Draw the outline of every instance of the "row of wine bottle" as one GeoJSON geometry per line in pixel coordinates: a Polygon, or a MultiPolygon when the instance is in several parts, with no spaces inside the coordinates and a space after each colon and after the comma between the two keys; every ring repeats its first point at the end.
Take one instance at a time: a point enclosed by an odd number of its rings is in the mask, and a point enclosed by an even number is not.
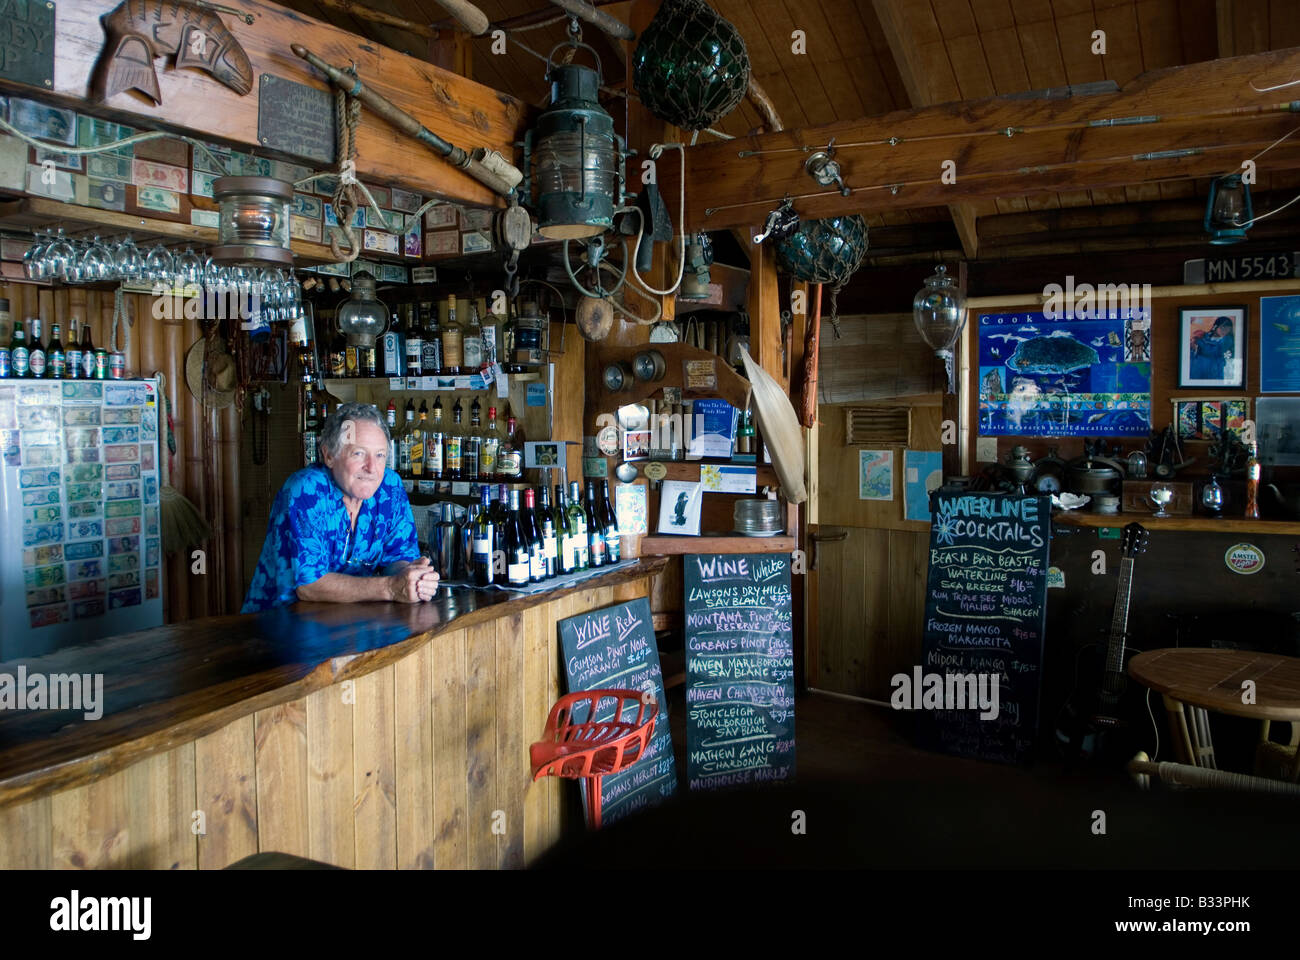
{"type": "Polygon", "coordinates": [[[494,500],[490,485],[480,487],[480,504],[472,505],[461,524],[453,519],[451,503],[442,504],[442,517],[432,532],[432,555],[442,577],[449,579],[468,579],[480,587],[496,583],[517,586],[618,562],[621,557],[621,541],[615,513],[609,501],[607,481],[587,481],[585,504],[577,481],[571,481],[568,500],[563,485],[556,485],[553,503],[546,487],[511,490],[502,483],[494,500]]]}

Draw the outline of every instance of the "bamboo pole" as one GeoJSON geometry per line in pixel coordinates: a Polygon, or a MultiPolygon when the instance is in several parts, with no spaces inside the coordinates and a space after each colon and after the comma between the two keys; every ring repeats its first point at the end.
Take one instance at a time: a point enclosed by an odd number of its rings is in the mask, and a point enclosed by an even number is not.
{"type": "Polygon", "coordinates": [[[244,589],[241,528],[243,499],[240,492],[240,421],[238,409],[233,403],[218,414],[220,430],[219,462],[223,473],[221,486],[226,589],[223,613],[237,613],[242,605],[244,589]]]}
{"type": "MultiPolygon", "coordinates": [[[[187,493],[185,449],[186,420],[188,407],[181,404],[183,385],[184,353],[185,344],[182,319],[161,321],[163,342],[162,369],[167,379],[166,388],[169,406],[172,413],[176,454],[172,460],[171,481],[173,487],[181,493],[187,493]]],[[[167,565],[167,592],[170,599],[169,616],[171,623],[187,620],[190,612],[189,591],[191,559],[186,553],[169,554],[167,565]]],[[[164,441],[162,455],[169,455],[164,441]]]]}
{"type": "MultiPolygon", "coordinates": [[[[1133,284],[1128,285],[1131,300],[1135,290],[1142,295],[1149,295],[1152,299],[1248,293],[1289,292],[1300,290],[1300,278],[1278,280],[1266,280],[1160,286],[1151,287],[1149,292],[1133,284]]],[[[1041,304],[1046,302],[1052,297],[1040,291],[1021,294],[967,298],[966,307],[973,310],[1010,306],[1041,304]]]]}
{"type": "MultiPolygon", "coordinates": [[[[153,317],[152,310],[141,313],[140,345],[141,351],[140,376],[150,378],[161,372],[167,380],[165,348],[161,318],[153,317]]],[[[159,445],[157,466],[160,478],[163,474],[162,459],[168,455],[166,436],[166,423],[163,413],[165,406],[161,399],[158,406],[159,414],[159,427],[158,431],[159,445]]],[[[173,622],[172,607],[174,591],[164,587],[161,591],[165,623],[173,622]]],[[[167,570],[167,576],[173,575],[169,565],[171,559],[163,557],[163,565],[167,570]]],[[[170,391],[170,382],[164,388],[170,391]]]]}
{"type": "MultiPolygon", "coordinates": [[[[186,486],[182,491],[198,509],[200,514],[213,525],[214,534],[202,548],[206,551],[206,575],[190,577],[191,618],[202,618],[210,615],[210,578],[215,575],[219,556],[219,525],[214,522],[210,493],[207,487],[204,436],[209,427],[200,402],[186,385],[181,390],[181,405],[186,411],[187,428],[184,447],[186,486]]],[[[203,336],[197,319],[193,318],[184,321],[183,351],[181,361],[182,375],[184,371],[184,352],[203,336]]]]}
{"type": "MultiPolygon", "coordinates": [[[[111,353],[114,347],[112,335],[113,331],[114,303],[112,292],[102,292],[99,300],[100,318],[100,325],[103,331],[104,338],[102,341],[97,338],[95,344],[97,348],[102,347],[110,353],[110,370],[111,368],[111,353]]],[[[119,350],[121,346],[121,331],[119,330],[117,344],[119,350]]],[[[111,376],[111,372],[106,372],[106,378],[111,376]]],[[[124,376],[129,376],[129,373],[124,373],[124,376]]]]}

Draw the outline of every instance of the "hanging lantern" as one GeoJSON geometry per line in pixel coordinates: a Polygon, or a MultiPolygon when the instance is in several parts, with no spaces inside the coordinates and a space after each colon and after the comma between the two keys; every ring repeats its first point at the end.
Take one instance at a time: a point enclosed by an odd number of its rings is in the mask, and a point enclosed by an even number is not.
{"type": "Polygon", "coordinates": [[[665,0],[641,37],[634,55],[634,87],[643,104],[658,118],[680,128],[697,131],[708,127],[730,112],[744,97],[749,84],[750,64],[744,41],[735,27],[712,9],[704,0],[665,0]]]}
{"type": "Polygon", "coordinates": [[[388,308],[377,296],[375,278],[368,271],[360,271],[352,277],[352,294],[339,307],[337,313],[337,324],[340,331],[345,334],[349,345],[370,348],[374,346],[377,337],[387,329],[390,314],[388,308]]]}
{"type": "Polygon", "coordinates": [[[525,169],[530,172],[525,187],[536,211],[539,233],[553,239],[581,239],[600,235],[613,226],[614,208],[623,202],[623,161],[626,155],[622,138],[616,135],[612,118],[597,101],[601,78],[599,70],[575,64],[552,66],[549,57],[547,77],[551,83],[551,105],[539,116],[535,127],[525,132],[525,169]]]}
{"type": "Polygon", "coordinates": [[[701,233],[692,237],[686,248],[686,266],[681,284],[677,293],[678,300],[697,301],[707,300],[710,294],[709,287],[711,280],[709,267],[713,261],[711,242],[706,234],[701,233]]]}
{"type": "Polygon", "coordinates": [[[965,298],[946,274],[946,268],[940,264],[933,275],[926,279],[924,288],[918,292],[913,301],[914,322],[923,340],[944,361],[947,378],[947,394],[955,394],[953,348],[965,322],[965,298]]]}
{"type": "Polygon", "coordinates": [[[209,251],[213,261],[217,264],[247,266],[273,265],[293,267],[293,255],[290,249],[290,206],[293,200],[293,184],[270,177],[236,176],[217,178],[213,183],[213,195],[219,207],[218,244],[209,251]]]}
{"type": "Polygon", "coordinates": [[[832,284],[829,318],[837,338],[840,334],[838,326],[837,303],[838,293],[861,264],[868,248],[868,225],[860,214],[800,222],[798,229],[781,240],[776,249],[777,266],[798,280],[810,283],[832,284]]]}
{"type": "Polygon", "coordinates": [[[1210,244],[1225,245],[1236,243],[1246,239],[1246,232],[1254,218],[1249,186],[1238,173],[1211,180],[1204,221],[1204,228],[1210,235],[1210,244]]]}

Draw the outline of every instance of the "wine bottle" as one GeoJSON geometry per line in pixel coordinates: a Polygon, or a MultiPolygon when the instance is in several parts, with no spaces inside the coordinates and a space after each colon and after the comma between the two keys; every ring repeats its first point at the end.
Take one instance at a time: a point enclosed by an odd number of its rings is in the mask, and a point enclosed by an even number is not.
{"type": "Polygon", "coordinates": [[[618,563],[621,556],[621,535],[617,523],[617,517],[608,495],[608,480],[600,480],[601,488],[599,498],[604,522],[603,531],[606,543],[606,554],[608,563],[618,563]]]}
{"type": "Polygon", "coordinates": [[[544,484],[537,489],[540,501],[534,512],[535,523],[538,525],[543,547],[544,574],[547,579],[556,576],[559,571],[559,535],[556,523],[556,512],[551,506],[548,486],[544,484]]]}
{"type": "Polygon", "coordinates": [[[544,544],[540,532],[539,518],[536,512],[535,494],[532,488],[528,488],[523,491],[524,504],[520,512],[521,526],[529,548],[529,577],[532,582],[541,582],[548,576],[544,544]]]}
{"type": "Polygon", "coordinates": [[[442,420],[443,410],[440,397],[436,397],[433,409],[433,421],[426,434],[425,478],[435,480],[443,479],[446,465],[445,456],[446,434],[442,420]]]}
{"type": "Polygon", "coordinates": [[[469,304],[467,308],[469,316],[463,335],[463,371],[471,375],[478,374],[483,363],[483,334],[476,304],[471,300],[461,302],[469,304]]]}
{"type": "Polygon", "coordinates": [[[313,466],[318,460],[318,444],[320,424],[319,408],[315,390],[307,386],[303,402],[303,425],[302,432],[304,465],[313,466]]]}
{"type": "Polygon", "coordinates": [[[493,554],[495,546],[495,535],[493,519],[489,510],[490,488],[485,485],[480,488],[480,507],[479,512],[473,523],[471,539],[472,550],[471,557],[471,577],[477,586],[487,586],[494,582],[493,554]]]}
{"type": "Polygon", "coordinates": [[[32,332],[28,358],[30,377],[36,379],[44,379],[46,375],[47,356],[45,347],[41,340],[41,321],[39,317],[31,317],[30,324],[32,332]]]}
{"type": "Polygon", "coordinates": [[[52,327],[52,335],[50,343],[47,349],[47,361],[49,377],[53,379],[63,379],[66,374],[66,357],[60,334],[60,326],[57,322],[52,327]]]}
{"type": "Polygon", "coordinates": [[[579,482],[575,480],[570,482],[570,502],[567,508],[577,563],[576,570],[586,570],[591,566],[590,549],[586,519],[580,495],[579,482]]]}
{"type": "Polygon", "coordinates": [[[520,514],[519,490],[511,490],[509,496],[509,508],[510,516],[507,522],[503,543],[506,559],[507,583],[513,586],[521,586],[527,584],[530,578],[530,542],[524,528],[524,522],[520,514]]]}
{"type": "Polygon", "coordinates": [[[586,488],[585,507],[584,515],[586,520],[587,534],[591,567],[596,568],[604,566],[607,561],[607,543],[605,538],[604,525],[597,506],[594,483],[588,479],[586,488]]]}
{"type": "Polygon", "coordinates": [[[562,484],[556,484],[555,491],[554,522],[559,543],[559,573],[564,574],[574,573],[578,568],[579,552],[577,546],[577,540],[567,508],[564,488],[562,484]]]}

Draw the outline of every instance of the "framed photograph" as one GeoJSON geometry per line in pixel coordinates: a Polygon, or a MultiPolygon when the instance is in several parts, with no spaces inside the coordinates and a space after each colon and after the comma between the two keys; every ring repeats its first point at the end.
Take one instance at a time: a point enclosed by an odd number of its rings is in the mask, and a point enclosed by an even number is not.
{"type": "Polygon", "coordinates": [[[1180,358],[1179,387],[1215,387],[1240,389],[1245,388],[1246,306],[1212,306],[1200,308],[1181,308],[1179,344],[1180,358]]]}
{"type": "Polygon", "coordinates": [[[1273,466],[1300,466],[1300,397],[1274,398],[1258,398],[1256,410],[1256,421],[1259,439],[1260,460],[1263,464],[1273,466]]]}
{"type": "Polygon", "coordinates": [[[529,469],[538,468],[544,468],[551,469],[560,467],[564,462],[565,441],[526,441],[524,445],[525,461],[524,466],[529,469]]]}
{"type": "Polygon", "coordinates": [[[702,500],[702,488],[699,482],[664,480],[661,486],[658,534],[699,535],[702,500]]]}
{"type": "Polygon", "coordinates": [[[1191,441],[1218,442],[1224,433],[1240,441],[1245,422],[1250,417],[1251,397],[1177,397],[1170,400],[1173,405],[1173,422],[1180,440],[1191,441]]]}

